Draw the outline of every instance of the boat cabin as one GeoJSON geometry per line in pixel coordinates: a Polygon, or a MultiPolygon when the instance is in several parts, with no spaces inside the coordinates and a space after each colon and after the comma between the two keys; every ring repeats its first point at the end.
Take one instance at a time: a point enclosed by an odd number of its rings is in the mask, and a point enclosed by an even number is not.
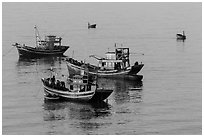
{"type": "Polygon", "coordinates": [[[50,49],[51,50],[55,48],[57,46],[61,46],[61,42],[62,38],[61,37],[57,37],[53,35],[47,35],[49,36],[45,36],[45,40],[39,40],[37,41],[38,47],[44,47],[46,49],[50,49]]]}
{"type": "Polygon", "coordinates": [[[99,60],[99,66],[103,71],[103,69],[108,70],[118,70],[125,69],[129,67],[130,67],[129,54],[129,48],[117,48],[116,47],[115,52],[108,52],[104,55],[106,55],[105,59],[103,59],[99,60]]]}
{"type": "Polygon", "coordinates": [[[75,75],[74,77],[73,75],[72,82],[71,84],[70,82],[70,90],[75,91],[81,92],[86,91],[92,90],[91,89],[91,85],[88,84],[88,76],[84,75],[84,76],[79,75],[75,75]]]}

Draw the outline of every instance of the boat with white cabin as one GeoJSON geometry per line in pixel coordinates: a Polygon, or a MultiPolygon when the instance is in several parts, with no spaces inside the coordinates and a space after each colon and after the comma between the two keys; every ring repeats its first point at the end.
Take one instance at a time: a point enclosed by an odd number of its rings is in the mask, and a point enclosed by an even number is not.
{"type": "Polygon", "coordinates": [[[93,57],[98,60],[98,65],[93,65],[91,64],[78,61],[72,58],[68,58],[66,59],[68,71],[72,74],[79,74],[80,72],[80,70],[84,70],[85,66],[89,71],[88,72],[89,74],[94,76],[106,78],[115,78],[130,79],[139,81],[142,80],[143,76],[141,75],[137,75],[137,73],[141,70],[144,65],[145,64],[141,63],[140,64],[136,61],[133,66],[130,65],[129,54],[130,54],[129,49],[130,48],[125,48],[121,47],[123,48],[115,48],[115,51],[112,52],[108,51],[105,55],[107,56],[104,58],[102,58],[95,55],[90,55],[90,57],[93,57]]]}

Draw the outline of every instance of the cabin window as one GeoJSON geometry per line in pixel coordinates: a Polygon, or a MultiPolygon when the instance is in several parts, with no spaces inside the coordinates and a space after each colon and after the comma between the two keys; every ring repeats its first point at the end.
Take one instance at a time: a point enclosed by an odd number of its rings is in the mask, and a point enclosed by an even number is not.
{"type": "Polygon", "coordinates": [[[104,62],[102,62],[102,66],[105,66],[107,64],[104,62]]]}
{"type": "Polygon", "coordinates": [[[87,91],[90,91],[91,89],[91,85],[87,85],[87,91]]]}
{"type": "Polygon", "coordinates": [[[114,69],[114,63],[112,62],[107,62],[106,70],[107,69],[114,69]]]}
{"type": "Polygon", "coordinates": [[[80,92],[86,91],[85,90],[85,86],[80,86],[80,92]]]}
{"type": "Polygon", "coordinates": [[[80,86],[78,85],[74,85],[73,88],[75,90],[80,90],[80,86]]]}
{"type": "Polygon", "coordinates": [[[88,80],[83,80],[83,83],[88,83],[88,80]]]}
{"type": "Polygon", "coordinates": [[[70,90],[73,90],[73,85],[70,85],[70,90]]]}
{"type": "Polygon", "coordinates": [[[83,76],[83,79],[88,79],[88,76],[83,76]]]}

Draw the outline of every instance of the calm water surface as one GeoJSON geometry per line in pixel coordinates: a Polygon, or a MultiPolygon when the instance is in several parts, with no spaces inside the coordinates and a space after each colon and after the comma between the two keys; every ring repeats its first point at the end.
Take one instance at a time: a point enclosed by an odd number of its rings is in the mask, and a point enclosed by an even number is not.
{"type": "Polygon", "coordinates": [[[202,17],[201,13],[202,7],[201,3],[3,3],[2,26],[2,117],[2,134],[9,134],[86,134],[152,134],[202,134],[202,75],[202,17]],[[44,102],[43,95],[43,89],[40,78],[49,75],[48,69],[51,67],[56,68],[58,74],[67,74],[66,66],[62,58],[58,57],[54,57],[38,59],[22,59],[18,57],[17,50],[10,45],[16,42],[23,43],[34,46],[35,41],[33,25],[38,25],[40,33],[42,37],[48,34],[54,34],[63,37],[62,43],[70,45],[70,49],[64,53],[69,56],[92,63],[97,63],[94,59],[87,57],[91,54],[103,56],[106,51],[114,49],[114,43],[122,43],[124,47],[129,47],[132,54],[130,57],[132,65],[135,61],[143,62],[146,66],[138,73],[144,76],[144,80],[140,83],[133,81],[99,79],[101,86],[113,87],[114,91],[106,102],[97,104],[66,102],[44,102]],[[176,41],[176,33],[183,31],[184,29],[188,38],[184,41],[176,41]],[[97,29],[87,29],[87,22],[97,23],[97,29]],[[132,91],[128,88],[142,86],[142,90],[138,91],[132,91]]]}

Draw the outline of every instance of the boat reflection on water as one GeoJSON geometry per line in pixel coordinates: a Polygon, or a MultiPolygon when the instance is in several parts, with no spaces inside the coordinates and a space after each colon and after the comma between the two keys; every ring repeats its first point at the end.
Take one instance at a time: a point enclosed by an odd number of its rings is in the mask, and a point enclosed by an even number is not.
{"type": "Polygon", "coordinates": [[[15,82],[19,84],[37,84],[34,86],[30,88],[40,87],[37,85],[41,85],[38,83],[42,82],[40,80],[43,76],[48,75],[50,75],[50,73],[48,73],[48,71],[51,67],[55,68],[57,73],[60,74],[66,72],[67,72],[66,67],[63,62],[63,57],[51,57],[33,58],[27,58],[19,57],[18,61],[16,62],[14,74],[15,77],[14,78],[15,82]]]}
{"type": "Polygon", "coordinates": [[[110,96],[113,97],[113,101],[118,104],[123,104],[121,103],[129,102],[138,103],[142,101],[142,92],[143,82],[141,81],[135,81],[119,79],[112,79],[100,78],[99,80],[98,78],[98,83],[99,87],[111,88],[114,89],[113,93],[114,94],[110,96]]]}
{"type": "Polygon", "coordinates": [[[108,126],[106,125],[111,121],[107,120],[109,121],[104,120],[104,118],[111,116],[111,106],[108,104],[104,102],[96,103],[75,102],[59,101],[45,101],[43,105],[43,110],[44,108],[43,114],[43,118],[46,123],[48,126],[48,134],[78,134],[78,129],[82,130],[83,134],[88,134],[94,130],[101,128],[104,126],[108,126]],[[59,129],[63,129],[61,130],[59,132],[59,129]]]}
{"type": "Polygon", "coordinates": [[[57,134],[77,134],[80,128],[80,134],[89,134],[96,133],[92,131],[94,131],[106,128],[113,124],[110,120],[113,116],[113,114],[118,113],[130,113],[133,106],[136,107],[139,105],[128,105],[131,104],[140,103],[142,100],[142,89],[138,90],[132,90],[132,88],[138,87],[142,88],[142,82],[130,81],[119,80],[105,79],[97,79],[100,87],[115,89],[111,95],[108,99],[109,104],[103,101],[98,103],[74,102],[70,102],[57,100],[53,101],[45,100],[43,106],[44,111],[43,112],[43,118],[45,122],[49,125],[49,132],[48,134],[52,133],[57,134]],[[128,107],[123,107],[119,104],[123,104],[128,107]],[[118,103],[121,107],[115,107],[118,103]],[[58,131],[62,128],[63,130],[58,131]]]}
{"type": "Polygon", "coordinates": [[[185,42],[185,39],[176,39],[177,42],[185,42]]]}
{"type": "Polygon", "coordinates": [[[95,117],[106,116],[110,115],[110,110],[109,112],[110,106],[110,105],[104,101],[91,103],[81,102],[75,102],[59,101],[55,101],[45,100],[44,103],[43,107],[45,111],[44,119],[45,121],[62,120],[67,118],[68,119],[90,119],[95,117]]]}
{"type": "Polygon", "coordinates": [[[54,57],[49,57],[33,58],[29,58],[19,57],[17,64],[17,66],[25,66],[40,65],[48,65],[50,68],[50,64],[52,66],[60,64],[62,64],[62,59],[66,56],[60,56],[56,57],[58,56],[52,56],[54,57]]]}
{"type": "Polygon", "coordinates": [[[64,57],[50,57],[34,58],[27,58],[19,57],[19,59],[17,63],[16,64],[16,68],[17,72],[19,75],[23,74],[33,73],[37,74],[41,73],[43,77],[44,72],[45,73],[47,73],[47,70],[51,68],[50,67],[56,68],[57,72],[61,73],[63,72],[67,72],[66,67],[66,65],[64,65],[63,60],[64,57]]]}

